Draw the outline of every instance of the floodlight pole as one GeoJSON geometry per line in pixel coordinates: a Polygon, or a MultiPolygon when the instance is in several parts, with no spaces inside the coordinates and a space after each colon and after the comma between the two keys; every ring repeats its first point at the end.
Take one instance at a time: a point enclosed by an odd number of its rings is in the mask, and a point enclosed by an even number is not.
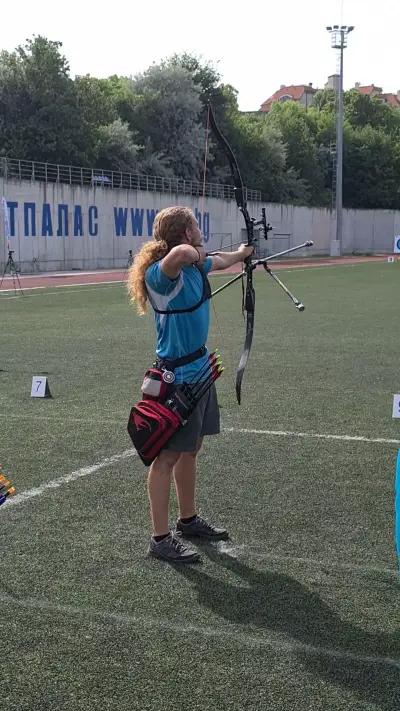
{"type": "Polygon", "coordinates": [[[326,27],[331,36],[331,47],[339,50],[340,63],[339,80],[337,88],[338,97],[336,123],[336,170],[335,203],[336,211],[336,239],[334,243],[331,243],[331,256],[340,256],[343,252],[343,51],[347,44],[347,36],[354,28],[355,26],[335,25],[326,27]]]}

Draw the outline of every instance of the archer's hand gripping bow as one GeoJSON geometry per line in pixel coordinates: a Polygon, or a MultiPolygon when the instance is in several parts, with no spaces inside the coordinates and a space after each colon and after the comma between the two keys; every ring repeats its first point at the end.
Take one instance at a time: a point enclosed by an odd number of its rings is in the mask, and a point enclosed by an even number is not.
{"type": "MultiPolygon", "coordinates": [[[[302,244],[278,254],[266,258],[253,261],[251,257],[245,258],[243,272],[213,292],[212,296],[237,280],[246,277],[246,284],[243,295],[243,311],[245,315],[245,323],[246,331],[244,347],[240,359],[236,374],[236,392],[238,403],[241,403],[241,386],[244,372],[249,356],[253,338],[255,305],[255,292],[253,284],[253,271],[257,265],[263,265],[265,270],[285,292],[299,311],[304,311],[304,306],[271,271],[267,265],[267,261],[276,257],[301,248],[311,246],[312,242],[308,241],[302,244]]],[[[210,124],[220,145],[224,151],[230,165],[234,186],[234,192],[236,203],[244,218],[247,235],[247,245],[252,246],[255,242],[254,227],[260,227],[265,239],[269,238],[267,233],[273,228],[266,222],[266,209],[262,207],[261,218],[258,222],[249,216],[241,174],[236,158],[228,142],[219,129],[216,123],[210,102],[208,108],[210,124]]]]}

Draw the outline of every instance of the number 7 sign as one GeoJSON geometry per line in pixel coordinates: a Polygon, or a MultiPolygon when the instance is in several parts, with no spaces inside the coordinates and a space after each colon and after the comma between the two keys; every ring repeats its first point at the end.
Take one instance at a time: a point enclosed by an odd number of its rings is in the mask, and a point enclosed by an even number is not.
{"type": "Polygon", "coordinates": [[[31,397],[35,397],[46,398],[51,397],[50,389],[48,384],[47,377],[43,376],[33,376],[32,381],[31,393],[31,397]]]}

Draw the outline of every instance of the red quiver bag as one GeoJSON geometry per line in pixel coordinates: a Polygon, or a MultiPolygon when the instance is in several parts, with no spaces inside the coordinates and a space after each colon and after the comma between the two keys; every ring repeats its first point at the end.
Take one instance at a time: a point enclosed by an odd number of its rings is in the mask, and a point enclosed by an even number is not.
{"type": "Polygon", "coordinates": [[[141,459],[146,466],[150,465],[158,455],[172,436],[183,424],[182,419],[174,412],[161,403],[151,399],[141,400],[132,407],[129,418],[127,430],[141,459]]]}
{"type": "Polygon", "coordinates": [[[199,401],[222,371],[219,366],[215,369],[215,357],[212,364],[207,363],[199,373],[204,376],[193,383],[174,384],[175,378],[173,371],[166,368],[152,367],[146,371],[142,387],[142,399],[131,408],[127,429],[134,446],[144,464],[148,466],[153,462],[174,434],[185,425],[199,401]]]}

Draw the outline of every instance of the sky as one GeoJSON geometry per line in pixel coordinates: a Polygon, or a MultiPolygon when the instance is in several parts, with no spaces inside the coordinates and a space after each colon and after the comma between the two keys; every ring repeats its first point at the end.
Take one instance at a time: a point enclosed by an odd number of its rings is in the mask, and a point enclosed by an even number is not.
{"type": "Polygon", "coordinates": [[[86,74],[104,78],[113,74],[133,76],[146,70],[149,66],[174,53],[188,52],[213,63],[221,74],[221,80],[234,86],[238,92],[239,108],[244,111],[257,110],[263,102],[282,85],[313,83],[314,87],[323,88],[328,76],[337,70],[337,51],[331,48],[326,26],[334,24],[354,25],[344,57],[344,88],[349,89],[356,83],[380,85],[385,93],[400,90],[399,30],[400,26],[400,0],[302,0],[204,0],[198,3],[191,0],[96,0],[66,0],[62,2],[55,0],[15,0],[4,4],[0,26],[0,50],[12,51],[35,33],[63,43],[62,50],[69,62],[72,76],[86,74]]]}

